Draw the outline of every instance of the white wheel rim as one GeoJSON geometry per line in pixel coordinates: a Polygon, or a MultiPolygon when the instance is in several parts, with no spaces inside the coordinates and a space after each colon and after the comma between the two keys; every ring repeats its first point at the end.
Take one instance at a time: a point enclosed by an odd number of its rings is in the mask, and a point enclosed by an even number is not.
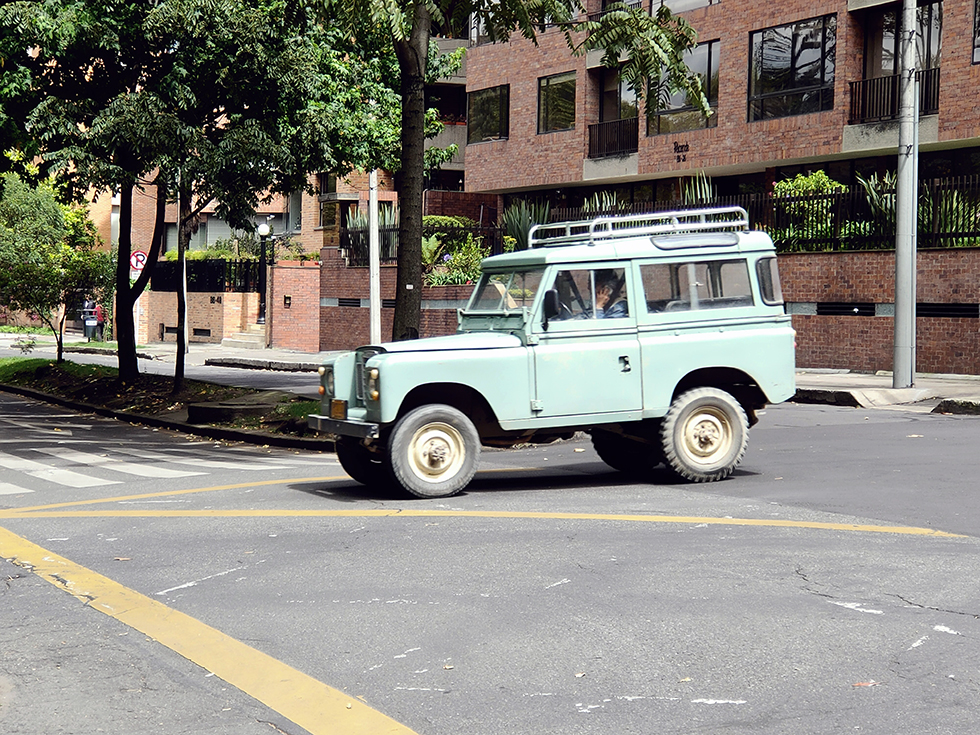
{"type": "Polygon", "coordinates": [[[458,473],[464,462],[466,454],[465,442],[461,433],[449,424],[439,422],[425,425],[414,434],[410,443],[408,460],[413,473],[419,478],[427,482],[436,483],[450,479],[458,473]]]}
{"type": "Polygon", "coordinates": [[[715,407],[706,406],[696,409],[683,424],[682,448],[691,460],[699,464],[711,464],[723,457],[729,452],[733,444],[733,430],[729,419],[725,412],[715,407]]]}

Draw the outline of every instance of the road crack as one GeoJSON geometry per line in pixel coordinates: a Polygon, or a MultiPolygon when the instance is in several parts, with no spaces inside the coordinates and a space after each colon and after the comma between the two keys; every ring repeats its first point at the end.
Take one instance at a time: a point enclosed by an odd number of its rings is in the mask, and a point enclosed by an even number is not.
{"type": "Polygon", "coordinates": [[[915,602],[897,593],[888,595],[900,600],[905,604],[911,607],[943,613],[968,617],[975,619],[980,619],[979,614],[927,605],[915,602]]]}

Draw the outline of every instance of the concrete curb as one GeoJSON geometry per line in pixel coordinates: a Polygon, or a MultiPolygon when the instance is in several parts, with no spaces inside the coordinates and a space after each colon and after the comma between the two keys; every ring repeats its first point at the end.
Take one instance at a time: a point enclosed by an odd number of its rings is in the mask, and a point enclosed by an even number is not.
{"type": "Polygon", "coordinates": [[[288,372],[316,372],[322,363],[291,362],[257,358],[245,358],[241,357],[227,358],[206,358],[204,364],[208,366],[237,368],[244,369],[261,369],[288,372]]]}
{"type": "Polygon", "coordinates": [[[240,442],[263,446],[331,452],[335,452],[335,443],[331,439],[294,437],[260,432],[193,424],[185,422],[108,409],[19,386],[0,384],[0,390],[72,409],[134,424],[166,429],[215,440],[240,442]]]}

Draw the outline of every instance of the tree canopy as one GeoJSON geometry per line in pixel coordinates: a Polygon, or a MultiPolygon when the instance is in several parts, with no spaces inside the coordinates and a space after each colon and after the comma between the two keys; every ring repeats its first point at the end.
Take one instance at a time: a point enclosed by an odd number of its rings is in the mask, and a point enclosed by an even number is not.
{"type": "Polygon", "coordinates": [[[0,301],[15,311],[25,311],[35,316],[51,329],[57,341],[57,360],[62,362],[64,322],[72,307],[79,304],[82,298],[92,297],[103,303],[111,286],[111,259],[107,252],[98,250],[98,237],[84,208],[59,204],[50,180],[35,187],[25,183],[16,173],[3,174],[0,198],[0,301]]]}
{"type": "MultiPolygon", "coordinates": [[[[232,226],[247,227],[261,196],[305,188],[310,172],[392,166],[399,101],[393,89],[391,56],[375,53],[369,32],[355,45],[350,34],[317,22],[292,2],[277,0],[45,0],[41,2],[14,1],[0,5],[0,89],[6,108],[23,116],[18,138],[30,142],[69,193],[78,196],[89,189],[120,193],[119,236],[116,282],[119,313],[129,313],[148,280],[164,238],[164,204],[180,197],[182,228],[209,202],[232,226]],[[132,188],[156,187],[157,219],[147,268],[132,287],[129,282],[129,260],[132,248],[132,188]]],[[[125,383],[138,375],[132,319],[118,319],[120,377],[125,383]]],[[[0,122],[15,125],[9,113],[0,122]]]]}
{"type": "Polygon", "coordinates": [[[536,43],[541,32],[562,32],[571,53],[582,54],[601,49],[604,66],[620,68],[622,77],[639,97],[643,96],[651,79],[657,95],[664,96],[683,89],[706,113],[709,108],[698,77],[685,66],[682,56],[698,42],[694,28],[662,6],[652,15],[641,6],[616,3],[606,6],[602,14],[589,19],[583,0],[303,0],[303,6],[313,9],[326,24],[357,36],[368,28],[373,35],[382,34],[393,48],[398,61],[402,107],[400,164],[396,178],[400,207],[397,286],[393,333],[395,339],[417,337],[421,313],[422,255],[422,209],[424,178],[424,87],[428,71],[428,47],[432,32],[464,29],[473,21],[492,42],[506,42],[516,35],[536,43]]]}

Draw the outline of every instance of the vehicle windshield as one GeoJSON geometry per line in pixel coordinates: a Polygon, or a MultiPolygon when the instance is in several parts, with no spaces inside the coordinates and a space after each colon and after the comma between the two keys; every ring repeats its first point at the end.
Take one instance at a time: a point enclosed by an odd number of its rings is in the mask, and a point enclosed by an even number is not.
{"type": "Polygon", "coordinates": [[[467,312],[513,312],[531,306],[541,282],[543,270],[527,270],[484,274],[466,309],[467,312]]]}

